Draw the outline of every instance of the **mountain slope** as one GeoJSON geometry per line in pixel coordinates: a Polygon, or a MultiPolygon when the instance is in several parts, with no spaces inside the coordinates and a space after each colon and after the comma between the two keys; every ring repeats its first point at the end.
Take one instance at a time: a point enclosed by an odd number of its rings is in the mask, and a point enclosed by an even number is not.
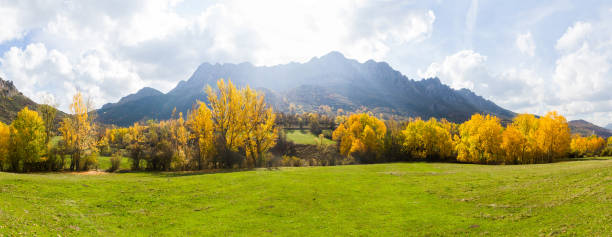
{"type": "Polygon", "coordinates": [[[606,138],[612,136],[612,131],[608,129],[600,127],[584,120],[571,120],[573,121],[569,121],[569,125],[572,132],[572,133],[576,133],[581,135],[584,136],[590,136],[594,134],[598,136],[606,138]]]}
{"type": "Polygon", "coordinates": [[[201,64],[187,81],[182,81],[172,90],[166,94],[158,94],[132,100],[107,105],[98,111],[101,122],[122,125],[128,125],[141,119],[169,119],[172,110],[176,107],[177,111],[184,112],[190,109],[196,100],[205,101],[204,89],[208,84],[214,87],[219,78],[229,78],[239,86],[248,86],[265,92],[267,101],[277,110],[287,111],[291,105],[300,112],[317,111],[321,105],[330,106],[333,110],[342,109],[346,111],[366,111],[406,117],[430,117],[445,118],[457,122],[466,121],[473,113],[482,113],[493,114],[505,119],[513,117],[514,113],[504,109],[468,90],[455,90],[443,84],[436,78],[417,81],[409,79],[383,62],[368,61],[363,63],[347,58],[336,51],[319,58],[316,57],[305,63],[292,63],[268,67],[256,67],[249,63],[233,64],[201,64]]]}
{"type": "Polygon", "coordinates": [[[10,124],[16,117],[18,112],[27,106],[32,109],[36,109],[37,104],[21,93],[17,90],[11,81],[6,81],[0,78],[0,121],[6,124],[10,124]]]}
{"type": "MultiPolygon", "coordinates": [[[[18,112],[22,110],[26,106],[33,110],[37,110],[39,105],[18,91],[14,85],[11,81],[6,81],[0,78],[0,121],[6,124],[10,124],[16,117],[18,112]]],[[[58,111],[56,115],[56,122],[59,122],[66,114],[60,111],[58,111]]]]}

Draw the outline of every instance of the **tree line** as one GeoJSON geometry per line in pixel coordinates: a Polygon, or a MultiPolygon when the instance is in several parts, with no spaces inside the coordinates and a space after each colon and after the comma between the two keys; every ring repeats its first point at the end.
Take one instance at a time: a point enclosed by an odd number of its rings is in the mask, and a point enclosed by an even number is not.
{"type": "Polygon", "coordinates": [[[570,129],[566,118],[553,111],[539,118],[529,114],[521,114],[517,116],[505,128],[498,117],[488,115],[474,114],[469,120],[461,124],[452,123],[444,119],[439,120],[432,118],[426,121],[418,118],[401,123],[394,120],[383,121],[369,114],[354,114],[346,118],[336,119],[342,122],[333,133],[333,139],[338,142],[337,146],[341,154],[354,158],[361,163],[371,163],[395,161],[443,161],[485,164],[524,164],[547,163],[570,157],[578,157],[602,155],[612,155],[612,137],[607,141],[595,135],[585,138],[578,135],[570,135],[570,129]]]}
{"type": "Polygon", "coordinates": [[[138,122],[128,127],[103,127],[96,124],[90,101],[84,100],[81,93],[76,93],[70,106],[71,115],[62,119],[56,133],[54,129],[56,109],[52,106],[42,104],[36,112],[25,107],[10,125],[0,123],[0,170],[20,172],[65,170],[68,159],[70,172],[96,168],[98,155],[111,156],[111,170],[119,170],[122,157],[129,157],[131,170],[157,170],[162,171],[265,167],[284,165],[326,165],[407,161],[433,161],[487,164],[527,164],[552,162],[569,157],[612,155],[612,137],[607,140],[596,136],[585,137],[571,134],[566,118],[553,111],[542,117],[526,114],[517,115],[510,124],[504,127],[496,116],[475,114],[466,122],[459,124],[433,118],[426,120],[418,118],[401,121],[391,118],[384,120],[369,113],[347,114],[340,110],[334,114],[328,106],[321,106],[322,113],[276,113],[265,102],[263,94],[248,87],[238,88],[230,81],[219,79],[216,91],[209,86],[206,90],[208,104],[199,101],[185,114],[174,112],[169,120],[138,122]],[[317,153],[315,160],[292,156],[295,152],[295,144],[287,140],[283,128],[307,128],[322,141],[324,135],[322,130],[333,131],[329,136],[335,141],[336,145],[325,145],[321,142],[304,152],[317,153]]]}

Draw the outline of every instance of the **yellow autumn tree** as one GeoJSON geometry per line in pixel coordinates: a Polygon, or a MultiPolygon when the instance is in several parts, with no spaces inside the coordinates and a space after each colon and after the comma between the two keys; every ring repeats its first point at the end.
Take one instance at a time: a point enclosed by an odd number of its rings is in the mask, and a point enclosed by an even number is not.
{"type": "Polygon", "coordinates": [[[204,102],[197,101],[197,109],[193,110],[188,119],[188,125],[193,132],[191,133],[192,139],[195,139],[198,147],[197,162],[198,169],[202,169],[209,166],[209,163],[213,162],[213,158],[215,154],[215,150],[214,143],[215,141],[213,124],[211,116],[211,112],[204,102]]]}
{"type": "Polygon", "coordinates": [[[455,146],[458,155],[456,160],[463,162],[489,164],[501,163],[502,159],[502,153],[501,146],[503,129],[498,118],[490,115],[483,116],[479,114],[474,114],[470,120],[460,125],[459,130],[460,136],[456,136],[455,146]]]}
{"type": "Polygon", "coordinates": [[[522,164],[525,160],[525,150],[527,146],[527,139],[518,129],[511,125],[506,128],[502,134],[502,139],[501,148],[504,153],[504,164],[522,164]]]}
{"type": "Polygon", "coordinates": [[[574,134],[571,136],[570,149],[572,156],[578,157],[582,157],[585,156],[588,151],[588,138],[583,137],[579,134],[574,134]]]}
{"type": "Polygon", "coordinates": [[[588,149],[589,155],[599,155],[606,145],[606,141],[602,138],[596,135],[591,135],[588,140],[588,149]]]}
{"type": "Polygon", "coordinates": [[[218,160],[220,164],[213,164],[216,166],[230,167],[234,165],[234,161],[233,157],[237,152],[239,147],[243,145],[242,133],[244,124],[243,119],[244,119],[243,100],[240,92],[229,79],[227,83],[222,79],[217,81],[218,93],[214,92],[210,86],[207,87],[207,94],[211,109],[211,116],[215,132],[218,137],[216,142],[218,146],[217,150],[222,159],[218,160]]]}
{"type": "Polygon", "coordinates": [[[215,162],[215,166],[230,167],[241,164],[243,157],[247,157],[247,165],[260,165],[265,152],[274,145],[276,137],[276,132],[274,124],[275,118],[272,109],[268,107],[264,101],[264,95],[248,88],[238,89],[234,85],[229,79],[227,83],[222,79],[217,81],[218,92],[215,92],[209,85],[206,89],[210,105],[211,117],[215,135],[216,151],[220,158],[219,162],[215,162]],[[239,153],[241,147],[244,151],[243,155],[239,153]]]}
{"type": "Polygon", "coordinates": [[[404,139],[404,148],[413,158],[429,160],[436,160],[445,159],[451,156],[453,148],[453,144],[450,130],[452,125],[449,123],[442,123],[433,118],[427,121],[417,118],[418,119],[411,120],[403,131],[404,139]]]}
{"type": "Polygon", "coordinates": [[[244,144],[246,153],[250,166],[262,166],[264,161],[264,154],[276,144],[277,132],[275,125],[275,115],[271,107],[268,107],[265,102],[263,94],[246,87],[243,91],[245,113],[244,126],[246,135],[244,144]]]}
{"type": "Polygon", "coordinates": [[[333,140],[338,141],[340,153],[345,156],[352,156],[358,159],[362,163],[374,163],[381,156],[383,148],[384,138],[386,134],[386,125],[376,117],[364,113],[362,114],[352,114],[344,123],[339,125],[334,131],[332,135],[333,140]]]}
{"type": "Polygon", "coordinates": [[[46,150],[46,136],[44,123],[43,121],[36,111],[29,110],[27,106],[19,112],[16,119],[12,123],[10,127],[9,144],[9,157],[12,170],[17,171],[30,172],[33,168],[33,164],[40,161],[46,150]]]}
{"type": "Polygon", "coordinates": [[[537,161],[544,162],[552,162],[557,159],[565,157],[568,153],[570,149],[571,136],[569,126],[565,118],[557,113],[555,110],[547,113],[544,117],[540,118],[538,128],[535,133],[535,135],[538,147],[542,153],[541,158],[537,161]]]}
{"type": "Polygon", "coordinates": [[[4,164],[8,161],[9,152],[10,132],[9,126],[1,122],[0,123],[0,170],[1,172],[4,168],[4,164]]]}
{"type": "Polygon", "coordinates": [[[70,105],[71,116],[64,118],[59,129],[62,135],[67,148],[71,156],[71,161],[70,170],[75,170],[88,169],[90,164],[95,164],[96,148],[95,125],[92,118],[89,115],[91,105],[89,101],[85,101],[81,93],[77,92],[73,97],[73,101],[70,105]],[[87,158],[84,163],[80,163],[85,156],[87,158]]]}
{"type": "Polygon", "coordinates": [[[504,162],[507,164],[520,164],[535,163],[535,159],[539,153],[539,149],[537,145],[535,134],[538,128],[538,120],[534,115],[528,114],[518,114],[513,120],[512,124],[509,125],[503,133],[503,135],[501,147],[504,153],[504,162]]]}
{"type": "Polygon", "coordinates": [[[171,135],[171,141],[173,153],[171,168],[177,170],[183,170],[187,168],[187,163],[188,149],[187,144],[189,137],[185,122],[183,118],[183,114],[179,112],[178,118],[170,120],[169,123],[171,135]]]}
{"type": "Polygon", "coordinates": [[[143,159],[145,155],[146,143],[147,138],[145,132],[145,127],[136,122],[131,126],[128,129],[122,141],[126,144],[126,148],[129,152],[129,156],[132,160],[131,169],[133,170],[137,170],[141,169],[140,164],[143,159]]]}

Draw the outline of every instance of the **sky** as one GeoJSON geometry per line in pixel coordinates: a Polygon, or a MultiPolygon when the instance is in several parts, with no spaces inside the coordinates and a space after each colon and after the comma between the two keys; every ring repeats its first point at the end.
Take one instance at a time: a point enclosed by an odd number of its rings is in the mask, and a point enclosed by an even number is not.
{"type": "Polygon", "coordinates": [[[28,0],[0,1],[0,78],[13,81],[19,90],[37,102],[53,102],[66,112],[73,93],[80,91],[91,97],[96,107],[117,100],[146,86],[167,92],[181,80],[187,80],[200,63],[234,63],[249,62],[261,66],[300,62],[335,51],[362,62],[372,59],[386,62],[411,79],[436,77],[453,88],[467,88],[507,109],[520,113],[542,114],[554,109],[569,119],[584,119],[601,126],[612,123],[612,1],[501,1],[455,0],[413,1],[409,0],[351,1],[286,1],[236,1],[124,0],[90,1],[86,0],[40,1],[28,0]]]}

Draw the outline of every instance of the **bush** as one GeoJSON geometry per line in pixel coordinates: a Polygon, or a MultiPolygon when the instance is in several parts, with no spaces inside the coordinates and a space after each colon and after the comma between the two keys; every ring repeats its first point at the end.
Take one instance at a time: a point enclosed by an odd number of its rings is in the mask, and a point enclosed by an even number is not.
{"type": "Polygon", "coordinates": [[[111,166],[109,169],[110,172],[116,171],[120,169],[121,159],[122,161],[122,156],[120,152],[115,152],[110,159],[111,166]]]}
{"type": "Polygon", "coordinates": [[[47,159],[45,160],[46,166],[46,170],[51,171],[57,171],[63,169],[64,164],[63,161],[62,157],[57,148],[53,147],[48,149],[47,159]]]}
{"type": "Polygon", "coordinates": [[[92,153],[84,157],[81,164],[82,164],[81,170],[97,169],[98,165],[98,161],[97,158],[98,154],[96,153],[92,153]]]}
{"type": "Polygon", "coordinates": [[[602,149],[601,156],[612,156],[612,147],[608,146],[610,147],[606,147],[603,151],[602,149]]]}
{"type": "Polygon", "coordinates": [[[300,158],[293,156],[283,156],[282,161],[282,166],[288,166],[297,167],[302,166],[302,161],[300,158]]]}

